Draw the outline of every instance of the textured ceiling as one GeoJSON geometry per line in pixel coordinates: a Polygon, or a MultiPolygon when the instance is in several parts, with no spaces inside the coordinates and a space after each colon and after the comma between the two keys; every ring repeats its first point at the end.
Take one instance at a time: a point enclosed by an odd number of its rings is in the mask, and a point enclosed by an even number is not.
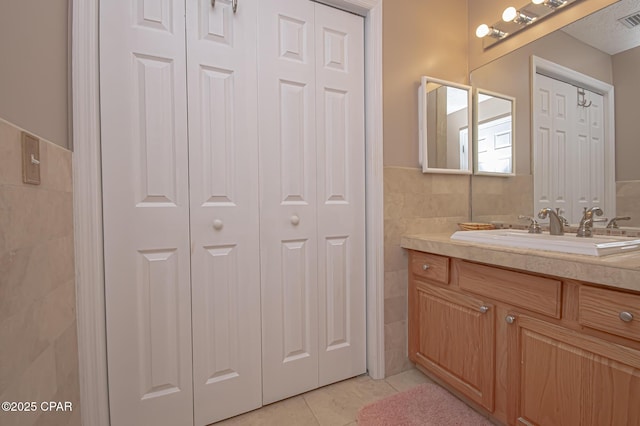
{"type": "Polygon", "coordinates": [[[621,52],[640,45],[640,25],[630,29],[617,20],[636,12],[640,13],[640,0],[622,0],[563,28],[566,33],[598,49],[611,55],[621,52]]]}

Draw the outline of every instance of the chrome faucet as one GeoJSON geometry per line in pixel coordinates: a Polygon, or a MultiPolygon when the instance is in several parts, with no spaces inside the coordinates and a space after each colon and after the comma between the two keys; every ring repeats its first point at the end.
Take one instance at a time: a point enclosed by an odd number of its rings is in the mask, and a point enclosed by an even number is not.
{"type": "Polygon", "coordinates": [[[578,227],[577,233],[577,237],[592,237],[592,229],[594,221],[606,221],[606,219],[602,220],[597,220],[593,218],[594,213],[597,216],[602,216],[603,212],[601,208],[597,207],[593,207],[588,209],[585,206],[583,216],[578,227]]]}
{"type": "Polygon", "coordinates": [[[549,216],[550,223],[549,223],[551,235],[564,235],[564,224],[566,223],[566,219],[559,214],[559,209],[554,210],[547,207],[540,210],[538,214],[538,218],[545,219],[549,216]]]}

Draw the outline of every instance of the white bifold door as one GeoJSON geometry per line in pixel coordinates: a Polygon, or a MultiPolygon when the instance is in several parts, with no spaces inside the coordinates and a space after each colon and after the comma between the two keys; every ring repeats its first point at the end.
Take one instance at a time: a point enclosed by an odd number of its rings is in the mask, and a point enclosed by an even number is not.
{"type": "Polygon", "coordinates": [[[262,314],[264,402],[267,403],[365,372],[365,338],[364,107],[363,18],[307,1],[273,0],[259,3],[259,20],[258,63],[261,217],[262,314]]]}
{"type": "Polygon", "coordinates": [[[100,4],[100,70],[106,299],[110,413],[112,425],[205,425],[316,387],[365,372],[365,324],[363,23],[360,17],[303,0],[240,0],[236,11],[231,0],[163,0],[109,0],[100,4]]]}

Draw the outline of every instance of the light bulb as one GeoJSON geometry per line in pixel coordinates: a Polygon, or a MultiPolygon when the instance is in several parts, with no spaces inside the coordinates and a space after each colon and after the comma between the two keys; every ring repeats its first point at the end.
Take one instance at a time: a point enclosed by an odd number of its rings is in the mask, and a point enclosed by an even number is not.
{"type": "Polygon", "coordinates": [[[540,4],[544,3],[545,0],[532,0],[530,1],[534,4],[540,4]]]}
{"type": "Polygon", "coordinates": [[[486,36],[489,32],[489,28],[488,25],[484,24],[482,24],[478,26],[476,30],[476,35],[478,38],[482,38],[486,36]]]}
{"type": "Polygon", "coordinates": [[[504,10],[502,17],[503,21],[507,22],[511,22],[512,21],[516,18],[517,14],[515,7],[509,7],[504,10]]]}

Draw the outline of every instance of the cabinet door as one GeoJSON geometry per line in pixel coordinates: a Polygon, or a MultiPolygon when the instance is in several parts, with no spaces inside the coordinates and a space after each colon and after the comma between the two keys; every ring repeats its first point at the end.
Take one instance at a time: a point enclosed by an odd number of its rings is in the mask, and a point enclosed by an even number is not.
{"type": "Polygon", "coordinates": [[[509,423],[520,425],[559,425],[563,426],[640,425],[640,408],[638,397],[640,393],[640,352],[594,338],[580,335],[575,332],[525,316],[517,316],[516,321],[508,328],[509,348],[509,423]]]}
{"type": "Polygon", "coordinates": [[[416,293],[410,297],[417,297],[414,305],[416,310],[412,317],[418,323],[410,325],[410,341],[415,342],[412,346],[417,353],[409,355],[414,361],[440,377],[457,390],[475,402],[492,412],[494,401],[495,349],[495,315],[493,306],[474,298],[441,288],[417,283],[416,293]]]}
{"type": "Polygon", "coordinates": [[[243,0],[234,14],[230,0],[217,0],[213,8],[210,0],[196,0],[187,3],[187,72],[189,124],[190,190],[193,344],[194,417],[196,425],[204,425],[260,407],[262,403],[261,386],[261,348],[258,171],[256,41],[257,0],[243,0]]]}

